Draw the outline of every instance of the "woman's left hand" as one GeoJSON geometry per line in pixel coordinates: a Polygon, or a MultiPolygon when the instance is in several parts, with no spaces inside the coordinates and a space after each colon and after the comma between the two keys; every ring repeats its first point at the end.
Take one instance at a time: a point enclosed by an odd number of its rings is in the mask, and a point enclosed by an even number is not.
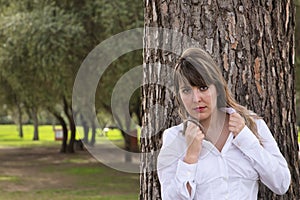
{"type": "Polygon", "coordinates": [[[229,119],[229,131],[233,133],[235,137],[236,136],[237,136],[245,126],[245,121],[244,119],[240,114],[235,112],[235,113],[230,114],[229,119]]]}

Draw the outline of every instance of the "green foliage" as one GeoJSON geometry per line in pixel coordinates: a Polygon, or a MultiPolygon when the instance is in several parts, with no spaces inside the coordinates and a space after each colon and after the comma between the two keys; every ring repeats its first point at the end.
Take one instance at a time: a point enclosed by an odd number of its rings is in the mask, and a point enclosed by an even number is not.
{"type": "Polygon", "coordinates": [[[65,78],[65,74],[72,72],[67,68],[79,62],[76,54],[81,51],[76,51],[76,47],[81,50],[80,42],[84,31],[75,14],[69,14],[55,6],[50,5],[40,9],[27,12],[17,13],[13,15],[5,16],[0,27],[2,27],[1,32],[4,37],[4,41],[1,50],[1,71],[3,76],[11,86],[14,91],[22,98],[23,102],[30,106],[37,106],[49,101],[49,97],[56,97],[58,92],[63,93],[65,85],[71,88],[71,84],[66,84],[71,81],[65,78]]]}
{"type": "MultiPolygon", "coordinates": [[[[112,1],[104,0],[76,0],[72,1],[62,0],[29,0],[19,1],[15,0],[9,1],[0,0],[0,37],[0,83],[1,81],[0,91],[6,96],[0,98],[0,102],[4,104],[19,105],[28,112],[31,108],[61,111],[61,106],[56,106],[61,103],[62,96],[66,97],[69,104],[71,103],[71,94],[76,73],[84,57],[98,44],[109,37],[115,34],[129,29],[143,26],[143,3],[139,0],[130,1],[128,0],[112,1]]],[[[108,97],[114,85],[110,80],[115,80],[138,63],[141,63],[142,53],[138,53],[114,64],[113,69],[113,73],[106,74],[107,86],[105,90],[108,97]]],[[[109,104],[102,98],[98,98],[97,111],[104,113],[105,107],[109,104]]],[[[140,103],[135,100],[132,102],[140,103]]]]}

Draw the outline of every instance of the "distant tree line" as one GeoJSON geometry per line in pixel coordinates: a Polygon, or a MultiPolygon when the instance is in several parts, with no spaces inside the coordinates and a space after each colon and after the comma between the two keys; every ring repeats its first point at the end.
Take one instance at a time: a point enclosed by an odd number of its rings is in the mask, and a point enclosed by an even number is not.
{"type": "MultiPolygon", "coordinates": [[[[34,133],[33,140],[39,140],[38,126],[41,112],[46,112],[52,115],[63,128],[64,137],[61,152],[74,152],[74,145],[76,130],[73,116],[76,116],[76,110],[72,110],[72,90],[76,74],[83,60],[92,49],[102,41],[113,35],[126,30],[143,26],[143,3],[139,0],[121,0],[117,1],[101,0],[42,0],[38,1],[26,0],[20,1],[14,0],[8,1],[0,0],[0,43],[0,104],[4,106],[0,107],[0,119],[9,120],[4,117],[9,114],[14,116],[14,121],[18,124],[20,137],[24,136],[22,126],[25,114],[34,125],[34,133]]],[[[100,81],[105,90],[101,90],[101,94],[96,94],[96,111],[98,115],[100,124],[104,126],[111,121],[110,112],[110,98],[113,87],[120,76],[132,67],[142,64],[142,51],[137,51],[119,59],[110,66],[105,79],[100,81]]],[[[93,134],[96,134],[95,121],[78,116],[81,120],[86,132],[91,128],[93,134]]],[[[139,92],[132,99],[131,113],[139,118],[139,92]]],[[[96,141],[88,141],[88,135],[83,139],[92,145],[96,141]]]]}

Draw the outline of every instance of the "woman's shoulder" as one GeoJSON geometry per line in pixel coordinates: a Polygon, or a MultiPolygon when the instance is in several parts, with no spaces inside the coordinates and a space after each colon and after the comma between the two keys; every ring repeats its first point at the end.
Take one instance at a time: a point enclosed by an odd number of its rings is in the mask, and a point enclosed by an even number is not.
{"type": "Polygon", "coordinates": [[[168,128],[164,131],[164,135],[166,133],[170,133],[175,134],[182,131],[183,129],[183,123],[181,123],[179,124],[168,128]]]}
{"type": "Polygon", "coordinates": [[[265,121],[262,117],[254,117],[254,120],[256,124],[257,128],[266,127],[268,127],[265,121]]]}
{"type": "Polygon", "coordinates": [[[257,131],[260,137],[261,142],[264,143],[267,141],[271,141],[274,142],[275,140],[272,133],[267,124],[263,118],[259,118],[255,119],[255,120],[257,128],[257,131]]]}
{"type": "Polygon", "coordinates": [[[181,123],[181,124],[173,126],[167,129],[163,132],[163,143],[165,143],[167,141],[171,141],[176,138],[180,138],[182,137],[184,138],[182,134],[183,127],[183,123],[181,123]]]}

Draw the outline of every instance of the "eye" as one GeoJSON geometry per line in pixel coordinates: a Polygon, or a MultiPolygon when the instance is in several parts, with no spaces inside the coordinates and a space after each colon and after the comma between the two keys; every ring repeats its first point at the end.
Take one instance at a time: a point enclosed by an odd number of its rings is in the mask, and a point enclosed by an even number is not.
{"type": "Polygon", "coordinates": [[[200,92],[201,91],[205,91],[208,90],[208,86],[203,86],[199,87],[200,92]]]}
{"type": "Polygon", "coordinates": [[[192,89],[188,87],[185,87],[181,89],[181,93],[185,94],[189,94],[190,93],[192,89]]]}

